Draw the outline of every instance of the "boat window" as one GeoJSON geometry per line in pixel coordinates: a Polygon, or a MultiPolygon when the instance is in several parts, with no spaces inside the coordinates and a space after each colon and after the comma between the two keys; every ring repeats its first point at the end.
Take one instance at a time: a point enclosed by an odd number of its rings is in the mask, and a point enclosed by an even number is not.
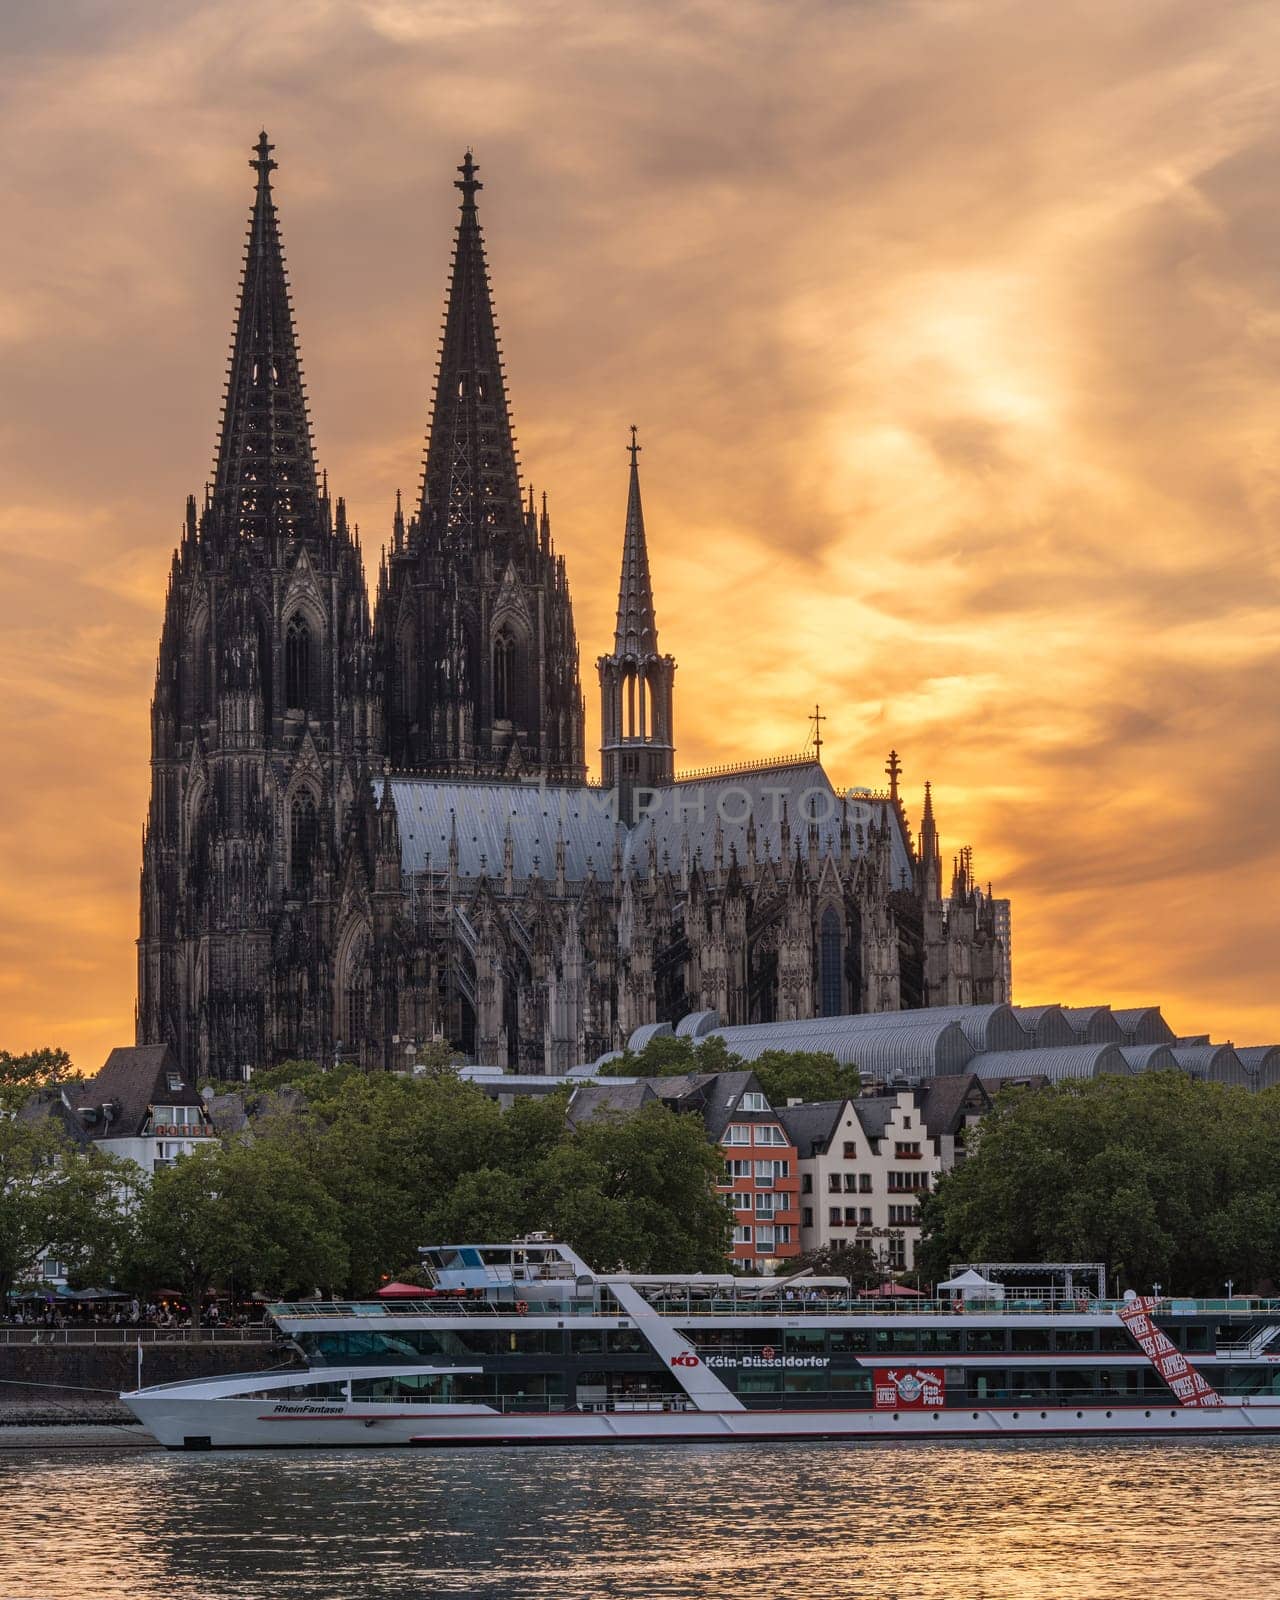
{"type": "Polygon", "coordinates": [[[588,1354],[603,1353],[605,1346],[604,1329],[586,1329],[584,1330],[573,1330],[571,1336],[571,1349],[574,1354],[588,1354]]]}
{"type": "Polygon", "coordinates": [[[345,1399],[345,1384],[336,1380],[322,1383],[296,1384],[258,1391],[250,1395],[233,1397],[259,1400],[284,1401],[340,1400],[345,1399]]]}
{"type": "Polygon", "coordinates": [[[972,1352],[986,1352],[1003,1351],[1006,1347],[1006,1330],[1002,1328],[971,1328],[966,1331],[966,1348],[972,1352]]]}
{"type": "Polygon", "coordinates": [[[630,1354],[651,1353],[651,1347],[641,1332],[636,1329],[618,1329],[606,1331],[606,1348],[613,1354],[630,1354]]]}
{"type": "Polygon", "coordinates": [[[870,1394],[872,1387],[872,1374],[867,1368],[851,1371],[833,1371],[828,1376],[829,1389],[835,1391],[870,1394]]]}
{"type": "Polygon", "coordinates": [[[1182,1348],[1188,1351],[1204,1352],[1212,1349],[1209,1326],[1204,1324],[1190,1324],[1185,1327],[1182,1348]]]}
{"type": "Polygon", "coordinates": [[[784,1336],[784,1350],[788,1352],[811,1353],[824,1351],[826,1347],[826,1332],[822,1329],[806,1329],[802,1330],[787,1330],[784,1336]]]}
{"type": "Polygon", "coordinates": [[[1049,1397],[1052,1392],[1051,1373],[1048,1368],[1034,1368],[1030,1369],[1012,1369],[1009,1374],[1010,1399],[1019,1401],[1040,1399],[1049,1397]]]}
{"type": "Polygon", "coordinates": [[[447,1401],[452,1398],[454,1379],[446,1375],[409,1374],[372,1378],[356,1379],[352,1381],[352,1399],[364,1401],[413,1400],[419,1401],[434,1400],[447,1401]]]}
{"type": "Polygon", "coordinates": [[[1048,1352],[1051,1347],[1050,1329],[1038,1328],[1016,1327],[1011,1332],[1011,1348],[1016,1352],[1048,1352]]]}
{"type": "Polygon", "coordinates": [[[955,1328],[933,1328],[919,1330],[920,1350],[926,1353],[944,1353],[959,1352],[961,1348],[961,1331],[955,1328]]]}
{"type": "Polygon", "coordinates": [[[890,1353],[913,1352],[918,1348],[918,1335],[914,1329],[876,1329],[874,1336],[876,1353],[890,1353]]]}
{"type": "Polygon", "coordinates": [[[969,1374],[970,1393],[979,1400],[992,1400],[1003,1399],[1006,1387],[1006,1373],[998,1368],[989,1371],[981,1370],[969,1374]]]}
{"type": "Polygon", "coordinates": [[[1095,1350],[1095,1329],[1055,1329],[1054,1334],[1054,1348],[1058,1351],[1085,1352],[1095,1350]]]}
{"type": "Polygon", "coordinates": [[[781,1372],[740,1371],[735,1376],[736,1391],[740,1394],[778,1394],[781,1388],[781,1372]]]}
{"type": "Polygon", "coordinates": [[[1103,1327],[1098,1330],[1099,1350],[1109,1353],[1134,1353],[1138,1348],[1132,1337],[1124,1327],[1103,1327]]]}
{"type": "Polygon", "coordinates": [[[805,1393],[826,1392],[828,1385],[828,1374],[822,1371],[801,1371],[786,1371],[783,1376],[783,1388],[786,1393],[805,1393]]]}
{"type": "Polygon", "coordinates": [[[1280,1368],[1239,1364],[1215,1366],[1206,1366],[1199,1368],[1208,1382],[1221,1394],[1234,1395],[1280,1395],[1280,1368]]]}
{"type": "Polygon", "coordinates": [[[871,1348],[871,1336],[869,1330],[861,1328],[833,1328],[829,1335],[829,1348],[832,1353],[868,1353],[871,1348]]]}

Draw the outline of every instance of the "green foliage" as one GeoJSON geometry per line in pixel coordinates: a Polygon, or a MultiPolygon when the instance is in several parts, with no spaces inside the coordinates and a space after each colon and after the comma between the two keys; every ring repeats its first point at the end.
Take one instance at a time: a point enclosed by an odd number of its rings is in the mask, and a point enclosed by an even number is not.
{"type": "Polygon", "coordinates": [[[1280,1090],[1255,1095],[1172,1072],[1069,1082],[1048,1090],[1007,1090],[982,1124],[969,1157],[922,1202],[923,1272],[938,1278],[957,1260],[1098,1260],[1125,1286],[1207,1294],[1221,1293],[1224,1280],[1259,1288],[1280,1278],[1280,1090]]]}
{"type": "Polygon", "coordinates": [[[655,1101],[628,1117],[600,1117],[561,1142],[535,1170],[536,1209],[541,1224],[569,1243],[597,1270],[670,1271],[723,1271],[732,1229],[732,1216],[713,1191],[724,1170],[721,1153],[708,1143],[700,1117],[675,1115],[655,1101]]]}
{"type": "Polygon", "coordinates": [[[40,1256],[49,1251],[77,1277],[107,1279],[112,1274],[125,1227],[117,1198],[137,1177],[137,1169],[94,1150],[80,1152],[53,1121],[28,1122],[0,1113],[0,1306],[8,1290],[31,1275],[40,1256]]]}
{"type": "Polygon", "coordinates": [[[840,1100],[857,1097],[862,1086],[857,1067],[839,1063],[833,1054],[822,1052],[784,1051],[770,1050],[747,1064],[756,1075],[766,1096],[772,1105],[785,1107],[789,1100],[812,1102],[840,1100]]]}
{"type": "Polygon", "coordinates": [[[841,1065],[832,1054],[816,1052],[772,1050],[750,1062],[731,1052],[723,1039],[714,1035],[699,1041],[673,1036],[656,1036],[639,1052],[626,1051],[600,1068],[601,1077],[655,1076],[660,1077],[749,1069],[754,1072],[771,1104],[785,1106],[789,1099],[808,1101],[833,1100],[858,1096],[861,1085],[857,1067],[841,1065]]]}
{"type": "Polygon", "coordinates": [[[717,1072],[737,1069],[745,1064],[741,1058],[730,1052],[723,1039],[713,1035],[701,1041],[667,1035],[653,1038],[640,1052],[624,1051],[620,1057],[605,1064],[600,1070],[600,1076],[678,1076],[696,1072],[701,1073],[717,1072]]]}
{"type": "Polygon", "coordinates": [[[347,1276],[347,1259],[334,1200],[297,1159],[288,1152],[263,1145],[234,1144],[227,1147],[204,1146],[156,1174],[141,1193],[131,1224],[125,1277],[144,1285],[158,1286],[172,1279],[194,1306],[207,1288],[224,1287],[285,1297],[310,1293],[317,1287],[338,1289],[347,1276]]]}
{"type": "Polygon", "coordinates": [[[808,1251],[785,1263],[782,1272],[787,1276],[807,1269],[818,1276],[837,1276],[847,1278],[854,1290],[876,1287],[892,1274],[873,1248],[865,1242],[837,1241],[808,1251]]]}
{"type": "Polygon", "coordinates": [[[57,1047],[42,1047],[22,1054],[0,1049],[0,1110],[16,1108],[38,1088],[47,1084],[61,1082],[72,1075],[73,1067],[69,1052],[57,1047]]]}

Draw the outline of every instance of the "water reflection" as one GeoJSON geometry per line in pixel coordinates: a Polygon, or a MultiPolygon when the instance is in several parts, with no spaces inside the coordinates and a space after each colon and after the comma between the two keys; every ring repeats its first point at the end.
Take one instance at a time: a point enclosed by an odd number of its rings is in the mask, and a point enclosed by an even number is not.
{"type": "Polygon", "coordinates": [[[493,1600],[589,1597],[867,1597],[876,1600],[1103,1600],[1138,1593],[1197,1598],[1228,1585],[1262,1595],[1280,1593],[1274,1553],[1280,1528],[1279,1454],[1266,1443],[1027,1442],[899,1447],[816,1445],[394,1453],[0,1457],[0,1595],[56,1600],[202,1600],[287,1595],[289,1600],[388,1599],[426,1594],[493,1600]]]}

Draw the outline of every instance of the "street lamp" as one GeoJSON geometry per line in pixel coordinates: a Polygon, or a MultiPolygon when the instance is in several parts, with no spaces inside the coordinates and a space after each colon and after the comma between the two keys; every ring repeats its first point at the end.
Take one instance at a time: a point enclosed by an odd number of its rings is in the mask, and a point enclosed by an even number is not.
{"type": "Polygon", "coordinates": [[[1160,1298],[1161,1289],[1162,1285],[1158,1282],[1153,1282],[1153,1294],[1156,1299],[1160,1298]]]}
{"type": "Polygon", "coordinates": [[[1226,1292],[1228,1300],[1232,1298],[1234,1286],[1234,1280],[1228,1279],[1225,1284],[1226,1292]]]}

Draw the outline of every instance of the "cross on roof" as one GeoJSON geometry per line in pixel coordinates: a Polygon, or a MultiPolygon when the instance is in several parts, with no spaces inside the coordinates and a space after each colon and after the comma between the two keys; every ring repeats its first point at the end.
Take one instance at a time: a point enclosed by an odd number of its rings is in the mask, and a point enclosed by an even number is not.
{"type": "Polygon", "coordinates": [[[816,758],[820,760],[823,741],[821,734],[821,723],[828,719],[826,715],[820,712],[820,706],[815,702],[815,709],[808,719],[813,727],[812,741],[816,758]]]}
{"type": "Polygon", "coordinates": [[[631,456],[632,467],[636,466],[637,462],[637,457],[643,447],[639,446],[637,442],[637,425],[631,425],[630,429],[631,437],[631,441],[630,445],[626,447],[631,456]]]}
{"type": "Polygon", "coordinates": [[[271,171],[276,169],[278,164],[271,158],[271,153],[274,149],[274,145],[269,142],[266,132],[262,130],[257,144],[255,148],[257,158],[248,163],[263,177],[271,171]]]}
{"type": "Polygon", "coordinates": [[[455,180],[455,185],[463,194],[463,209],[474,209],[474,194],[484,186],[475,176],[479,166],[474,163],[472,151],[468,148],[464,156],[464,162],[457,169],[462,176],[460,180],[455,180]]]}

